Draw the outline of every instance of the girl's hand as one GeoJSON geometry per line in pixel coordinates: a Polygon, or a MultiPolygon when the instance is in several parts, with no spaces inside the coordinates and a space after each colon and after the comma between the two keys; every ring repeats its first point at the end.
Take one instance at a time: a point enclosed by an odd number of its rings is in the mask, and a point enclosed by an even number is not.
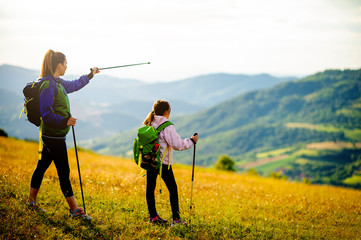
{"type": "Polygon", "coordinates": [[[194,142],[197,142],[198,140],[198,134],[196,135],[191,137],[191,140],[192,138],[194,142]]]}
{"type": "Polygon", "coordinates": [[[67,122],[67,126],[75,126],[77,119],[72,117],[70,117],[67,122]]]}

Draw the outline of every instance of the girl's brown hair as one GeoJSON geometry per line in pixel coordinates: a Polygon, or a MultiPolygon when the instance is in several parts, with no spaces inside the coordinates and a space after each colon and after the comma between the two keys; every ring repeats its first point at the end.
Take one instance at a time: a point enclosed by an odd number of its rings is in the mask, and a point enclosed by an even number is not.
{"type": "Polygon", "coordinates": [[[144,121],[143,124],[149,126],[151,126],[151,124],[153,120],[155,115],[162,116],[166,111],[170,110],[170,105],[167,101],[161,100],[157,100],[153,105],[153,110],[149,113],[147,117],[144,121]]]}
{"type": "Polygon", "coordinates": [[[58,64],[63,64],[66,58],[64,54],[60,52],[55,52],[52,50],[48,50],[45,55],[43,61],[41,70],[40,77],[44,77],[48,75],[49,75],[53,76],[55,71],[58,64]]]}

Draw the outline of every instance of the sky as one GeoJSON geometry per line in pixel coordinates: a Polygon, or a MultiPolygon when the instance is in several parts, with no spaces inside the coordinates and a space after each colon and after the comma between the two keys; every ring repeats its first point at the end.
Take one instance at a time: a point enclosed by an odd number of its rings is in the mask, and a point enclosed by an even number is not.
{"type": "Polygon", "coordinates": [[[67,74],[86,74],[92,66],[103,67],[146,62],[152,62],[147,65],[101,71],[103,74],[124,78],[130,78],[150,82],[178,80],[199,75],[214,73],[251,74],[267,73],[279,76],[304,76],[328,69],[361,69],[361,0],[355,0],[125,0],[104,0],[100,1],[82,0],[64,0],[60,1],[38,0],[0,0],[0,64],[9,64],[40,71],[43,58],[48,49],[65,53],[68,63],[67,74]]]}

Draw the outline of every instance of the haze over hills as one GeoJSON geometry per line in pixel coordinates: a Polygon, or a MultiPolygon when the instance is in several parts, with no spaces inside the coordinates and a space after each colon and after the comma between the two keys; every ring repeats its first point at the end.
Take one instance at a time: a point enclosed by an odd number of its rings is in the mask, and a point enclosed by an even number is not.
{"type": "MultiPolygon", "coordinates": [[[[359,89],[360,79],[360,70],[328,70],[296,81],[283,83],[267,89],[248,92],[220,103],[214,106],[190,115],[177,117],[172,120],[177,127],[178,132],[182,135],[191,136],[195,130],[202,134],[203,141],[214,143],[207,151],[211,156],[215,153],[229,153],[234,156],[256,149],[266,149],[289,143],[285,141],[265,141],[267,144],[259,144],[264,138],[254,137],[257,143],[251,142],[248,135],[252,133],[270,137],[272,132],[278,130],[278,135],[286,131],[297,131],[284,125],[290,122],[304,122],[316,124],[331,124],[350,128],[359,127],[361,123],[358,101],[361,101],[359,89]],[[270,131],[269,134],[263,133],[261,131],[270,131]],[[225,135],[229,136],[229,140],[225,140],[225,135]],[[221,139],[223,144],[217,144],[221,139]],[[240,146],[234,148],[234,143],[240,146]],[[226,149],[224,144],[229,145],[226,149]]],[[[203,148],[208,144],[202,144],[203,148]]]]}
{"type": "MultiPolygon", "coordinates": [[[[279,78],[264,74],[257,75],[229,74],[222,73],[199,76],[172,82],[148,83],[132,79],[123,79],[106,76],[101,73],[95,76],[85,88],[69,95],[71,105],[72,115],[78,117],[77,131],[79,140],[83,140],[105,136],[110,136],[116,133],[125,131],[140,125],[156,100],[161,99],[166,99],[172,103],[172,115],[186,115],[206,108],[244,92],[252,90],[265,88],[286,81],[294,80],[294,77],[279,78]]],[[[36,79],[40,72],[9,65],[0,65],[0,90],[3,96],[0,106],[0,127],[4,129],[12,136],[37,139],[37,130],[24,120],[24,116],[21,122],[17,119],[22,108],[23,101],[22,90],[26,83],[36,79]]],[[[70,80],[75,79],[80,76],[64,76],[63,79],[70,80]]]]}
{"type": "MultiPolygon", "coordinates": [[[[277,78],[267,75],[246,75],[212,74],[166,83],[144,83],[136,80],[120,79],[99,75],[83,90],[69,95],[71,103],[73,115],[80,116],[76,127],[77,137],[82,147],[91,148],[99,153],[132,157],[132,142],[136,135],[136,128],[140,126],[155,100],[164,98],[170,101],[172,106],[171,120],[182,137],[190,136],[197,131],[201,137],[197,149],[197,165],[212,166],[222,154],[226,154],[236,161],[237,170],[244,171],[252,168],[265,176],[276,171],[278,176],[315,182],[349,186],[361,188],[361,70],[327,70],[296,81],[288,81],[284,78],[277,78]]],[[[22,119],[18,121],[18,115],[22,107],[21,91],[28,79],[36,75],[35,71],[4,65],[0,69],[0,80],[2,84],[0,90],[0,126],[12,136],[37,139],[37,129],[22,119]]],[[[178,163],[191,164],[191,151],[174,153],[178,163]]]]}
{"type": "MultiPolygon", "coordinates": [[[[225,154],[229,155],[238,162],[238,166],[242,169],[247,163],[261,161],[259,153],[264,153],[264,158],[275,157],[272,162],[279,159],[278,165],[266,169],[262,164],[254,165],[259,167],[259,171],[266,173],[280,168],[289,173],[291,177],[297,177],[306,172],[311,175],[319,171],[319,177],[330,177],[327,181],[331,181],[331,175],[335,173],[337,168],[339,172],[345,171],[342,181],[353,176],[354,171],[361,171],[361,149],[357,142],[361,142],[361,70],[327,70],[296,81],[283,83],[267,89],[248,92],[191,115],[172,118],[178,132],[182,137],[191,136],[195,131],[200,134],[201,140],[197,148],[197,161],[198,165],[211,166],[216,162],[219,156],[225,154]],[[327,143],[336,142],[336,149],[327,146],[318,151],[308,149],[309,143],[327,143]],[[296,169],[307,166],[303,173],[296,169]]],[[[131,156],[132,142],[136,134],[134,130],[127,133],[122,133],[106,140],[99,140],[88,145],[101,153],[131,156]]],[[[191,159],[190,153],[176,152],[177,161],[186,164],[191,164],[191,159]]],[[[333,181],[340,185],[339,179],[335,176],[333,181]]],[[[317,176],[312,176],[315,180],[317,176]]]]}

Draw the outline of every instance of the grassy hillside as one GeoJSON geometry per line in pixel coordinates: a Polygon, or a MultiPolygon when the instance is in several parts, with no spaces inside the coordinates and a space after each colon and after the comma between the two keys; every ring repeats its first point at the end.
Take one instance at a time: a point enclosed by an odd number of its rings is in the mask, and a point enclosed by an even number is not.
{"type": "MultiPolygon", "coordinates": [[[[1,137],[0,138],[0,220],[1,239],[37,238],[42,239],[175,239],[339,239],[357,239],[361,230],[361,191],[327,186],[316,186],[248,175],[221,172],[197,167],[195,171],[195,178],[193,195],[194,209],[190,217],[189,212],[189,202],[191,182],[191,168],[187,166],[175,165],[174,170],[179,189],[181,216],[187,221],[192,220],[188,227],[162,227],[152,226],[147,223],[147,207],[145,201],[145,179],[141,177],[139,170],[131,160],[99,155],[83,151],[79,153],[87,213],[94,218],[94,225],[86,225],[68,217],[67,205],[62,197],[55,168],[53,163],[45,175],[38,199],[42,207],[48,211],[45,215],[40,215],[27,209],[24,204],[28,193],[31,175],[37,161],[37,144],[1,137]]],[[[71,177],[76,198],[81,206],[81,197],[74,151],[69,150],[71,177]]],[[[170,219],[170,209],[167,191],[159,194],[159,185],[156,193],[157,209],[161,216],[170,219]]]]}

